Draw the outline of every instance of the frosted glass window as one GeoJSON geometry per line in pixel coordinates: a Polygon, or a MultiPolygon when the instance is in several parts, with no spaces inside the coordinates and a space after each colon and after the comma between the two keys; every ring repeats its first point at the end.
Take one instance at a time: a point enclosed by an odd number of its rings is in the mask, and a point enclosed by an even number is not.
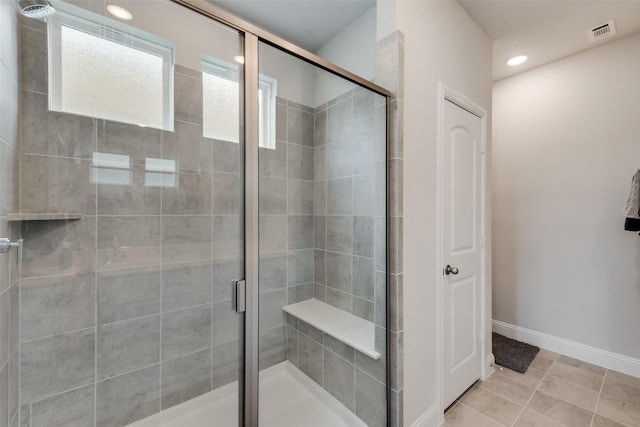
{"type": "Polygon", "coordinates": [[[51,19],[49,28],[50,44],[49,66],[52,84],[50,88],[50,109],[58,111],[169,130],[173,129],[172,106],[173,80],[172,76],[173,54],[170,41],[158,43],[157,37],[149,34],[147,39],[143,38],[146,33],[118,22],[116,27],[106,29],[103,21],[110,21],[106,18],[98,16],[94,20],[61,12],[51,19]]]}
{"type": "MultiPolygon", "coordinates": [[[[239,100],[240,94],[238,66],[212,58],[207,57],[202,59],[203,79],[203,136],[210,138],[233,142],[239,142],[240,119],[239,112],[240,104],[239,100]]],[[[275,103],[277,92],[277,81],[264,75],[259,75],[259,147],[276,149],[275,133],[276,113],[275,103]]]]}
{"type": "Polygon", "coordinates": [[[234,142],[239,142],[239,131],[240,127],[239,114],[239,86],[238,82],[203,71],[203,132],[205,137],[234,142]]]}

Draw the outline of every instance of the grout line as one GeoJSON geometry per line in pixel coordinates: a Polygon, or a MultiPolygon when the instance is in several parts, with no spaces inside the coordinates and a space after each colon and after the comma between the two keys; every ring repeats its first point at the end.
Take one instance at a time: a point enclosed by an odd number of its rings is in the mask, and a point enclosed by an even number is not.
{"type": "MultiPolygon", "coordinates": [[[[90,386],[95,387],[95,383],[94,382],[90,382],[85,384],[68,389],[61,392],[56,392],[55,394],[47,395],[44,396],[33,402],[26,404],[24,404],[30,407],[35,404],[49,399],[69,393],[77,391],[83,388],[90,387],[90,386]]],[[[94,399],[95,401],[95,397],[94,395],[94,399]]]]}
{"type": "MultiPolygon", "coordinates": [[[[97,183],[94,183],[95,211],[96,216],[94,221],[95,231],[93,245],[91,245],[95,248],[94,257],[94,266],[93,270],[95,290],[94,324],[95,328],[94,333],[94,372],[93,395],[94,404],[93,411],[93,425],[97,427],[97,416],[98,400],[97,395],[98,373],[98,326],[99,322],[98,309],[99,305],[98,278],[98,263],[99,259],[98,242],[98,218],[99,206],[98,187],[97,183]]],[[[95,151],[98,152],[98,147],[99,127],[101,123],[104,128],[105,122],[96,121],[93,127],[95,133],[94,137],[95,145],[95,151]]]]}
{"type": "MultiPolygon", "coordinates": [[[[160,186],[160,225],[160,264],[159,273],[160,277],[159,316],[158,365],[158,383],[159,387],[158,392],[158,411],[162,411],[162,377],[163,349],[163,299],[164,277],[164,262],[165,260],[163,255],[164,237],[164,226],[163,221],[164,217],[162,214],[164,210],[164,202],[163,198],[164,194],[164,187],[160,186]]],[[[165,142],[163,137],[164,133],[160,132],[160,157],[164,159],[164,146],[165,142]]],[[[213,218],[210,219],[210,224],[213,230],[213,218]]],[[[211,150],[213,150],[213,146],[212,144],[211,150]]],[[[174,124],[174,131],[175,129],[175,122],[174,124]]]]}
{"type": "MultiPolygon", "coordinates": [[[[573,386],[578,387],[585,390],[598,393],[596,390],[583,386],[585,385],[578,384],[567,379],[558,376],[551,373],[548,373],[549,376],[571,384],[573,386]]],[[[572,403],[576,406],[581,407],[581,406],[574,403],[572,403]]],[[[604,382],[604,377],[606,376],[603,376],[603,384],[604,382]]]]}
{"type": "Polygon", "coordinates": [[[95,334],[96,327],[95,325],[93,326],[77,329],[72,330],[54,334],[35,338],[26,340],[21,342],[21,344],[27,344],[42,340],[43,340],[70,334],[93,330],[95,334]]]}
{"type": "MultiPolygon", "coordinates": [[[[209,297],[211,305],[209,342],[210,355],[209,359],[210,367],[209,372],[210,378],[208,390],[214,390],[214,353],[213,349],[214,337],[214,304],[224,301],[214,301],[214,263],[212,260],[209,269],[211,276],[209,285],[210,289],[210,293],[209,297]]],[[[240,201],[239,208],[242,212],[239,212],[239,222],[242,223],[244,218],[243,216],[244,208],[243,192],[245,177],[243,170],[238,163],[238,169],[237,173],[239,181],[239,197],[240,201]]],[[[235,322],[238,344],[236,348],[238,363],[241,365],[240,342],[244,341],[244,337],[239,330],[239,317],[238,313],[234,313],[233,318],[234,322],[232,321],[230,326],[233,327],[235,322]]],[[[214,241],[213,237],[214,219],[212,214],[211,221],[211,254],[214,255],[214,241]]],[[[216,153],[215,146],[213,142],[210,147],[210,153],[212,157],[212,169],[214,166],[216,153]]],[[[240,161],[240,154],[243,150],[246,141],[238,141],[238,162],[240,161]]],[[[212,184],[211,192],[212,210],[215,202],[214,195],[214,185],[212,184]]],[[[164,141],[161,135],[161,152],[164,156],[164,141]]],[[[160,340],[162,336],[162,320],[160,323],[160,340]]],[[[160,371],[160,381],[162,381],[162,371],[160,371]]],[[[162,393],[162,384],[160,387],[160,396],[162,393]]],[[[163,263],[163,270],[168,264],[163,263]]],[[[161,274],[161,289],[163,276],[161,274]]],[[[244,274],[240,273],[240,280],[244,274]]],[[[238,374],[238,382],[241,376],[238,374]]],[[[230,299],[233,295],[229,295],[230,299]]],[[[162,348],[160,345],[160,352],[162,348]]],[[[238,394],[240,393],[238,388],[238,394]]]]}
{"type": "MultiPolygon", "coordinates": [[[[567,379],[553,374],[553,373],[549,372],[550,368],[547,372],[548,375],[566,382],[572,385],[580,387],[591,391],[595,392],[597,391],[587,387],[583,385],[579,384],[567,379]]],[[[567,366],[584,371],[593,375],[600,375],[595,373],[583,370],[584,369],[574,367],[570,365],[567,365],[559,361],[555,360],[554,359],[554,363],[558,363],[567,366]]],[[[605,370],[605,375],[602,375],[603,377],[603,382],[604,380],[604,376],[606,375],[606,371],[605,370]]]]}
{"type": "MultiPolygon", "coordinates": [[[[509,397],[497,392],[487,388],[482,385],[480,382],[477,386],[488,392],[489,392],[499,397],[517,405],[518,406],[523,406],[523,404],[515,401],[513,400],[509,397]]],[[[518,385],[521,384],[518,381],[518,385]]],[[[533,387],[528,387],[531,388],[533,387]]]]}
{"type": "MultiPolygon", "coordinates": [[[[135,273],[140,272],[140,270],[151,270],[165,266],[173,267],[176,266],[184,266],[188,264],[196,264],[205,261],[210,261],[214,263],[217,261],[238,261],[238,257],[232,256],[225,256],[223,257],[218,257],[195,259],[184,261],[173,261],[165,263],[163,262],[158,263],[129,266],[125,266],[112,268],[95,268],[95,270],[81,271],[76,272],[34,276],[20,277],[21,280],[25,280],[49,278],[60,278],[70,276],[75,276],[92,273],[104,274],[111,273],[125,273],[128,271],[135,273]]],[[[269,252],[260,255],[267,255],[284,254],[283,250],[278,252],[269,252]]],[[[309,249],[301,249],[297,251],[304,251],[309,249]]]]}
{"type": "MultiPolygon", "coordinates": [[[[540,386],[544,381],[551,367],[550,367],[539,382],[535,388],[531,395],[527,401],[522,407],[521,411],[515,419],[511,426],[515,426],[515,425],[521,417],[524,412],[527,408],[531,400],[535,394],[538,390],[540,386]]],[[[555,363],[555,359],[552,364],[555,363]]],[[[541,371],[536,371],[539,372],[541,371]]]]}
{"type": "Polygon", "coordinates": [[[479,382],[477,380],[473,385],[466,389],[459,397],[455,399],[453,403],[446,408],[445,409],[444,414],[445,416],[453,410],[471,390],[475,388],[479,382]]]}
{"type": "Polygon", "coordinates": [[[114,321],[110,322],[106,322],[98,324],[97,326],[102,327],[121,324],[126,322],[142,320],[148,319],[153,317],[160,316],[161,312],[156,312],[158,313],[154,313],[137,317],[119,320],[114,321]]]}
{"type": "MultiPolygon", "coordinates": [[[[468,405],[467,405],[460,401],[454,405],[456,406],[460,405],[465,407],[485,418],[486,418],[499,425],[505,426],[504,424],[487,415],[468,405]]],[[[451,410],[453,409],[452,407],[451,410]]]]}
{"type": "Polygon", "coordinates": [[[592,419],[590,425],[592,427],[595,421],[596,412],[598,408],[600,399],[601,397],[604,386],[609,369],[607,369],[604,374],[601,386],[598,395],[595,406],[593,410],[592,419]]]}

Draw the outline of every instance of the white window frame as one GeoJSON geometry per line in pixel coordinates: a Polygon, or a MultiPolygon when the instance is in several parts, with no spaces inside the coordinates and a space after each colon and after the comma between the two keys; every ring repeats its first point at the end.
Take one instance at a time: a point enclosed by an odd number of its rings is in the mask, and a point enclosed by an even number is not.
{"type": "MultiPolygon", "coordinates": [[[[175,60],[175,44],[160,37],[108,18],[62,2],[55,2],[56,13],[48,19],[48,45],[49,59],[48,63],[49,91],[49,110],[77,114],[79,113],[64,111],[62,107],[62,75],[61,71],[62,55],[62,27],[68,27],[102,39],[116,43],[161,57],[163,62],[163,99],[162,130],[174,131],[174,82],[173,71],[175,60]]],[[[109,118],[92,115],[92,117],[109,120],[109,118]]],[[[140,124],[134,118],[129,124],[140,124]]]]}
{"type": "MultiPolygon", "coordinates": [[[[276,149],[276,108],[277,86],[277,80],[263,74],[259,74],[258,88],[262,93],[262,103],[260,106],[260,113],[262,121],[262,126],[259,133],[259,146],[263,148],[276,149]]],[[[239,82],[239,75],[238,66],[214,57],[206,55],[201,55],[201,68],[203,73],[206,73],[235,82],[239,82]]]]}

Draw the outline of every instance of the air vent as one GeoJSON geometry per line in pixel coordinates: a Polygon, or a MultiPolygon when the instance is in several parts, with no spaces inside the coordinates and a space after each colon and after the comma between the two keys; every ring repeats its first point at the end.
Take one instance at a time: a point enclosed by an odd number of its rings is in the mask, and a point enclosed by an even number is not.
{"type": "Polygon", "coordinates": [[[616,34],[616,29],[614,19],[607,22],[594,27],[587,31],[588,37],[590,42],[594,42],[599,41],[612,36],[616,34]]]}

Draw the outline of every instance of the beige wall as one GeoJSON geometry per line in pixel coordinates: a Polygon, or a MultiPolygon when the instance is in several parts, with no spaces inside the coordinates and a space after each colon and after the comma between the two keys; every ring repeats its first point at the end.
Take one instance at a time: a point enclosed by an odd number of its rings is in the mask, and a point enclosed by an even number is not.
{"type": "MultiPolygon", "coordinates": [[[[373,80],[375,72],[376,48],[376,6],[373,6],[352,23],[334,36],[315,52],[319,56],[367,80],[373,80]]],[[[316,70],[315,82],[315,101],[318,106],[346,92],[352,88],[352,84],[322,70],[316,70]]]]}
{"type": "Polygon", "coordinates": [[[640,64],[640,33],[494,83],[494,231],[494,319],[634,358],[640,358],[640,338],[635,327],[640,323],[640,239],[637,233],[623,231],[623,208],[629,189],[631,177],[640,166],[640,115],[638,111],[640,64]]]}
{"type": "Polygon", "coordinates": [[[489,110],[491,106],[491,41],[456,2],[448,1],[428,2],[398,1],[396,11],[397,27],[404,35],[404,229],[403,233],[404,291],[404,426],[410,426],[439,401],[436,329],[436,282],[441,266],[436,265],[436,168],[438,83],[442,82],[489,110]]]}

